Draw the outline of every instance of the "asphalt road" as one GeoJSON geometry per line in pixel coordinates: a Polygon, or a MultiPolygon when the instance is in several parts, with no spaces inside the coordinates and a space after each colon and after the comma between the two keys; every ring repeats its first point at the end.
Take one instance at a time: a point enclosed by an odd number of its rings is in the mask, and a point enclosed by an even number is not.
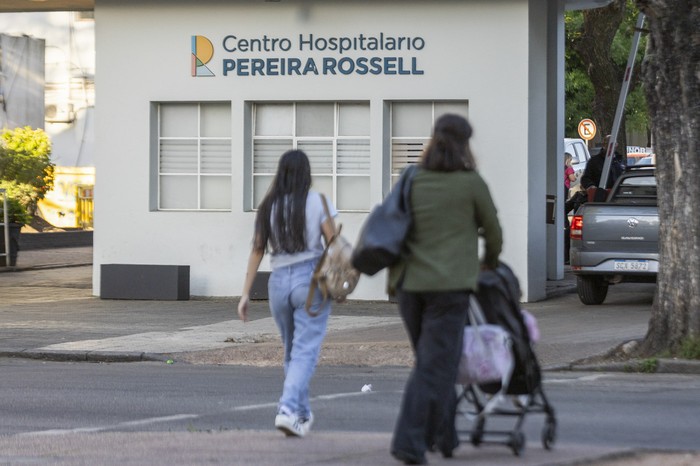
{"type": "MultiPolygon", "coordinates": [[[[147,363],[96,364],[48,362],[0,359],[0,391],[1,435],[31,434],[35,435],[118,432],[207,432],[249,430],[274,431],[272,424],[282,379],[281,369],[275,368],[147,363]]],[[[700,416],[700,377],[691,375],[564,372],[548,372],[545,376],[544,391],[557,413],[558,442],[616,447],[687,450],[697,448],[697,429],[700,416]]],[[[319,368],[312,384],[316,431],[392,432],[408,370],[401,367],[363,368],[334,366],[319,368]],[[361,392],[362,386],[372,385],[372,392],[361,392]]],[[[525,432],[532,448],[539,448],[540,431],[544,424],[544,416],[533,413],[527,416],[525,432]]],[[[489,421],[500,428],[509,421],[495,416],[489,421]]]]}

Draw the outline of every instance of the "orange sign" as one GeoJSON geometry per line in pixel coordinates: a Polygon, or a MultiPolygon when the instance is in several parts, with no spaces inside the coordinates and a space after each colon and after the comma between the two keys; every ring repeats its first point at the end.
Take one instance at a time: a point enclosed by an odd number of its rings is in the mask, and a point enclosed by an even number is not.
{"type": "Polygon", "coordinates": [[[590,119],[584,119],[579,122],[578,127],[578,133],[583,140],[590,141],[595,137],[596,133],[596,124],[590,119]]]}

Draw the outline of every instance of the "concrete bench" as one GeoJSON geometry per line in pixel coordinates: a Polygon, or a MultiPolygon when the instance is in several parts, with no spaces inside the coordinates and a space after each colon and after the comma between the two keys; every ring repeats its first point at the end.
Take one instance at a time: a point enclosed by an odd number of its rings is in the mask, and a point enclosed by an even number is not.
{"type": "Polygon", "coordinates": [[[170,300],[190,300],[190,267],[183,265],[153,265],[131,264],[101,264],[100,295],[101,299],[170,300]]]}

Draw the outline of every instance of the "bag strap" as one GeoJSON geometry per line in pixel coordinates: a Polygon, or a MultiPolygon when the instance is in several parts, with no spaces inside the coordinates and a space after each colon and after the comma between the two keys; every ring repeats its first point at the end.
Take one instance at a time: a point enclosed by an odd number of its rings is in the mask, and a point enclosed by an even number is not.
{"type": "Polygon", "coordinates": [[[320,194],[323,205],[324,211],[326,215],[326,218],[329,219],[333,228],[334,234],[332,238],[329,242],[329,245],[333,240],[336,236],[337,236],[338,232],[335,225],[334,218],[331,216],[327,200],[324,194],[320,194]]]}
{"type": "MultiPolygon", "coordinates": [[[[316,266],[312,275],[306,302],[305,307],[306,312],[312,317],[317,317],[318,312],[315,313],[310,310],[314,295],[318,287],[318,281],[320,277],[320,271],[326,258],[329,247],[340,234],[340,229],[336,230],[334,219],[331,215],[325,195],[321,194],[323,206],[326,216],[330,221],[334,231],[333,235],[326,245],[322,254],[316,266]]],[[[331,297],[324,294],[322,304],[323,304],[331,297]]]]}
{"type": "Polygon", "coordinates": [[[468,308],[470,323],[471,325],[476,327],[481,325],[488,324],[483,314],[481,307],[473,293],[469,296],[469,310],[468,308]]]}

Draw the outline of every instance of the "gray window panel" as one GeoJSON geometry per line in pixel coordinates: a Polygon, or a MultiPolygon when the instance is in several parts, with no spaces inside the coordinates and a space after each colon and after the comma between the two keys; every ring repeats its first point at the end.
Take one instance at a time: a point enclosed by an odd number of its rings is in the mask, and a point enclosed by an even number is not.
{"type": "Polygon", "coordinates": [[[465,101],[456,101],[452,102],[435,102],[434,109],[434,120],[436,120],[441,116],[448,113],[456,114],[466,118],[468,117],[468,103],[465,101]]]}
{"type": "Polygon", "coordinates": [[[253,197],[253,207],[256,208],[260,205],[270,186],[274,178],[271,174],[270,176],[254,176],[253,181],[253,188],[254,192],[253,197]]]}
{"type": "Polygon", "coordinates": [[[197,176],[192,175],[188,176],[178,175],[162,175],[160,178],[160,209],[198,209],[197,202],[198,198],[197,187],[197,176]]]}
{"type": "Polygon", "coordinates": [[[353,177],[339,176],[337,179],[338,201],[337,208],[341,210],[366,210],[370,202],[370,177],[353,177]]]}
{"type": "Polygon", "coordinates": [[[300,137],[308,136],[319,137],[333,137],[335,120],[334,115],[334,103],[298,103],[296,106],[296,135],[300,137]]]}
{"type": "Polygon", "coordinates": [[[231,125],[231,107],[230,103],[209,103],[201,105],[201,137],[230,137],[232,132],[231,125]]]}
{"type": "Polygon", "coordinates": [[[304,151],[309,159],[311,167],[311,172],[314,174],[331,174],[333,171],[333,142],[329,140],[330,141],[299,141],[297,145],[297,149],[304,151]]]}
{"type": "Polygon", "coordinates": [[[431,102],[401,102],[392,104],[392,137],[430,137],[433,124],[433,110],[431,102]]]}
{"type": "Polygon", "coordinates": [[[338,136],[370,136],[370,109],[369,104],[363,103],[342,103],[338,105],[338,136]]]}
{"type": "Polygon", "coordinates": [[[312,178],[312,188],[316,191],[326,195],[329,199],[333,200],[333,179],[331,176],[314,175],[312,178]]]}
{"type": "Polygon", "coordinates": [[[370,148],[368,139],[339,139],[337,145],[337,174],[354,174],[369,175],[370,171],[370,148]]]}
{"type": "Polygon", "coordinates": [[[201,173],[231,174],[231,140],[202,140],[201,145],[201,173]]]}
{"type": "Polygon", "coordinates": [[[165,139],[160,141],[160,173],[197,173],[198,156],[197,153],[197,139],[165,139]]]}
{"type": "Polygon", "coordinates": [[[231,176],[202,176],[200,180],[201,188],[201,209],[220,209],[231,210],[231,176]]]}
{"type": "Polygon", "coordinates": [[[260,104],[256,106],[255,115],[255,123],[254,134],[257,136],[293,136],[293,104],[260,104]]]}
{"type": "Polygon", "coordinates": [[[199,132],[198,123],[198,104],[165,104],[160,106],[160,137],[197,137],[199,132]]]}
{"type": "Polygon", "coordinates": [[[293,141],[290,139],[256,139],[254,142],[254,163],[253,169],[256,174],[268,173],[273,174],[276,172],[279,159],[283,153],[293,148],[293,141]]]}

